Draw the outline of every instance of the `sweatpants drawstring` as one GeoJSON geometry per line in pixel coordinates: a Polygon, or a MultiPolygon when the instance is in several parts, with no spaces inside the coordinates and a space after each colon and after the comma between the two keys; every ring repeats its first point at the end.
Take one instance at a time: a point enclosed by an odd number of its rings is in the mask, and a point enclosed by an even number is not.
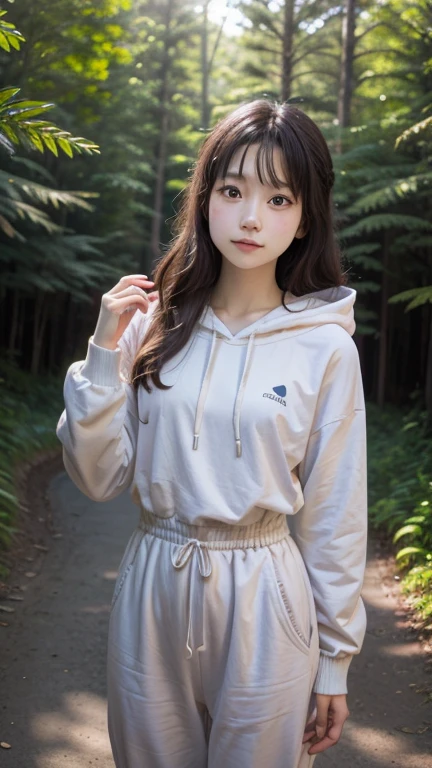
{"type": "Polygon", "coordinates": [[[197,596],[193,594],[194,590],[194,580],[191,566],[189,573],[189,585],[188,630],[186,642],[186,648],[188,653],[187,658],[190,659],[193,653],[192,646],[196,650],[204,645],[204,580],[210,576],[212,571],[210,556],[206,544],[196,539],[190,539],[173,552],[171,557],[173,565],[176,569],[180,569],[185,566],[194,553],[198,563],[198,568],[202,579],[196,581],[197,596]],[[198,617],[198,627],[193,626],[192,615],[192,605],[198,617]],[[191,637],[193,633],[193,642],[191,637]]]}

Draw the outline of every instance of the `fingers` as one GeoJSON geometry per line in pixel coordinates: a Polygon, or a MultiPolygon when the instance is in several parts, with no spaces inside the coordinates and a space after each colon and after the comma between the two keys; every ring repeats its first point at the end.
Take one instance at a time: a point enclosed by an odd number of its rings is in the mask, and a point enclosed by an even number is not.
{"type": "Polygon", "coordinates": [[[319,695],[317,697],[317,701],[316,705],[317,709],[316,720],[316,724],[315,728],[318,739],[323,738],[326,732],[328,724],[328,719],[329,709],[332,697],[331,696],[319,695]]]}
{"type": "Polygon", "coordinates": [[[139,310],[146,315],[151,302],[158,298],[158,293],[153,290],[151,298],[146,291],[155,287],[154,281],[148,280],[146,275],[127,275],[122,277],[116,285],[102,296],[101,307],[93,339],[96,344],[110,349],[114,349],[119,339],[125,331],[136,311],[139,310]]]}
{"type": "Polygon", "coordinates": [[[314,755],[324,751],[338,742],[340,738],[345,721],[349,715],[349,711],[346,702],[346,697],[344,694],[332,696],[327,696],[319,694],[317,697],[317,712],[315,720],[310,721],[306,724],[303,742],[311,741],[311,745],[307,754],[314,755]]]}
{"type": "Polygon", "coordinates": [[[316,720],[314,716],[312,716],[307,723],[305,727],[304,736],[303,735],[302,743],[304,743],[310,740],[315,734],[315,728],[316,720]]]}
{"type": "Polygon", "coordinates": [[[308,755],[315,755],[319,753],[324,751],[330,747],[334,746],[338,741],[331,739],[327,736],[318,742],[312,745],[308,751],[308,755]]]}
{"type": "Polygon", "coordinates": [[[112,298],[106,302],[106,307],[108,311],[114,315],[121,315],[125,312],[134,310],[139,308],[146,313],[149,305],[149,301],[147,296],[144,291],[140,293],[135,292],[138,290],[134,285],[134,290],[128,289],[120,294],[114,299],[112,298]]]}
{"type": "Polygon", "coordinates": [[[138,286],[144,289],[150,288],[154,286],[154,282],[148,279],[146,275],[141,275],[130,275],[122,276],[119,281],[111,290],[106,293],[109,295],[115,295],[123,291],[132,285],[138,286]]]}

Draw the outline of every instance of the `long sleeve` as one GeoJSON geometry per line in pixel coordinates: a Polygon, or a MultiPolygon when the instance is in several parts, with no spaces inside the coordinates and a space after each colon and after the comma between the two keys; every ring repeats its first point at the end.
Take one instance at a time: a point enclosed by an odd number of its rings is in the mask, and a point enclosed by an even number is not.
{"type": "Polygon", "coordinates": [[[303,491],[304,505],[290,521],[290,529],[303,557],[309,575],[316,606],[320,646],[320,660],[314,687],[316,693],[336,695],[347,692],[347,677],[348,669],[354,655],[360,653],[366,630],[366,611],[361,597],[366,561],[367,535],[367,464],[365,404],[358,352],[353,340],[348,335],[327,366],[305,455],[299,466],[299,478],[303,491]]]}
{"type": "Polygon", "coordinates": [[[66,471],[77,487],[86,495],[96,501],[109,501],[131,485],[134,472],[139,420],[136,393],[128,377],[138,345],[142,343],[154,306],[152,304],[145,316],[138,309],[113,351],[95,345],[92,335],[89,339],[86,360],[72,363],[67,370],[64,385],[64,396],[65,408],[57,424],[56,433],[63,446],[63,460],[66,471]]]}

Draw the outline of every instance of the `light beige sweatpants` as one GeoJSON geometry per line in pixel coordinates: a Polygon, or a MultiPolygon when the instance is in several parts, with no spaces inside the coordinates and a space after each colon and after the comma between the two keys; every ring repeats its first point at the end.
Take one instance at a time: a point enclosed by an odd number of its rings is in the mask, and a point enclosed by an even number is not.
{"type": "Polygon", "coordinates": [[[161,519],[143,511],[141,523],[132,535],[122,560],[112,602],[108,644],[108,727],[116,768],[312,768],[315,757],[307,754],[311,742],[301,745],[305,726],[316,705],[312,689],[319,662],[318,635],[314,600],[304,562],[282,515],[269,523],[246,526],[189,526],[175,518],[161,519]]]}

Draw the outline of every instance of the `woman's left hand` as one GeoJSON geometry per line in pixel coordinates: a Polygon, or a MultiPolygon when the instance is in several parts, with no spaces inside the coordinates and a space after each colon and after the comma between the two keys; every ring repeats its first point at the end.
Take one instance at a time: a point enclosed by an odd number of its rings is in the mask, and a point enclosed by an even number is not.
{"type": "Polygon", "coordinates": [[[316,717],[307,723],[304,734],[303,743],[310,741],[312,745],[308,751],[308,754],[313,755],[324,751],[337,743],[340,737],[345,721],[350,714],[347,705],[345,694],[333,695],[316,694],[316,717]]]}

